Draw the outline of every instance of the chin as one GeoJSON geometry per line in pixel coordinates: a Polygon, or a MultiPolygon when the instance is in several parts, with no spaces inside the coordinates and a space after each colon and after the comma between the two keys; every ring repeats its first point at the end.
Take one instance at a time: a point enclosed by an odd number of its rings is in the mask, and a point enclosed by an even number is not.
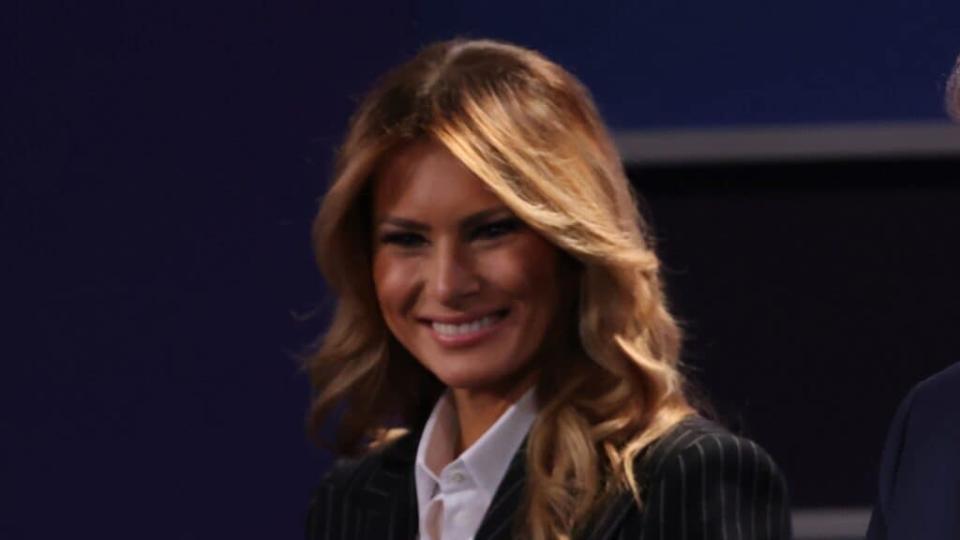
{"type": "Polygon", "coordinates": [[[526,365],[515,366],[509,365],[491,365],[488,359],[475,359],[460,366],[449,366],[450,358],[445,359],[447,364],[435,369],[430,369],[443,384],[451,389],[500,394],[512,390],[516,385],[524,383],[529,377],[529,372],[526,365]],[[482,361],[484,365],[479,365],[482,361]]]}
{"type": "Polygon", "coordinates": [[[411,351],[413,357],[424,367],[435,375],[444,385],[456,388],[477,386],[491,383],[504,378],[512,371],[509,367],[489,361],[500,356],[489,353],[484,354],[482,350],[453,352],[436,349],[432,347],[425,347],[416,351],[411,351]]]}
{"type": "Polygon", "coordinates": [[[501,375],[493,373],[479,373],[475,370],[433,370],[433,372],[444,385],[452,389],[471,390],[481,390],[485,388],[497,387],[509,382],[513,378],[509,375],[501,375]]]}

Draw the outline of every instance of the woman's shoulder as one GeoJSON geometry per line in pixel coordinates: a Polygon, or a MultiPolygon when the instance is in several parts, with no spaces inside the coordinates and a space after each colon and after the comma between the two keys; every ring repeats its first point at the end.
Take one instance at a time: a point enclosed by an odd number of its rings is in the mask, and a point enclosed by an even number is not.
{"type": "Polygon", "coordinates": [[[415,501],[415,496],[409,494],[412,484],[409,480],[420,435],[408,433],[359,457],[338,459],[322,478],[308,506],[306,529],[308,539],[352,538],[356,537],[371,538],[387,537],[382,532],[381,527],[397,527],[402,531],[415,526],[416,522],[407,522],[398,514],[396,520],[372,519],[374,515],[384,515],[392,512],[391,508],[403,502],[415,501]]]}
{"type": "Polygon", "coordinates": [[[419,437],[417,433],[407,432],[384,444],[364,454],[357,456],[339,457],[332,465],[320,481],[319,489],[350,490],[350,486],[357,484],[363,484],[365,480],[385,469],[402,468],[413,464],[419,437]]]}
{"type": "Polygon", "coordinates": [[[790,539],[789,499],[785,480],[773,460],[766,451],[750,439],[735,435],[716,423],[698,416],[692,416],[682,421],[645,451],[639,458],[635,468],[642,501],[638,506],[630,493],[624,494],[617,502],[610,515],[620,516],[608,529],[617,529],[623,537],[639,536],[655,539],[679,538],[730,537],[772,540],[790,539]]]}
{"type": "Polygon", "coordinates": [[[651,446],[641,457],[638,466],[641,476],[649,481],[677,474],[699,476],[709,475],[719,480],[741,479],[762,480],[783,484],[784,480],[779,468],[767,451],[751,439],[734,434],[715,422],[699,416],[691,416],[681,422],[651,446]]]}

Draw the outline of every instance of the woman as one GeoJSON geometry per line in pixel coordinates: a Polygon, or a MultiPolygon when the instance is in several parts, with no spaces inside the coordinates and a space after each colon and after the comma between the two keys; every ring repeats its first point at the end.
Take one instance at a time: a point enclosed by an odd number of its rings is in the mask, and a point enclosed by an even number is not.
{"type": "Polygon", "coordinates": [[[494,41],[453,41],[432,45],[385,77],[360,105],[340,151],[335,179],[315,221],[314,236],[319,265],[340,299],[332,325],[307,364],[316,390],[310,416],[314,428],[339,409],[339,451],[356,459],[340,462],[322,483],[310,508],[307,538],[485,539],[500,538],[788,538],[789,534],[785,482],[765,451],[698,416],[686,397],[678,363],[680,332],[665,305],[656,257],[613,144],[586,90],[572,75],[535,52],[494,41]]]}

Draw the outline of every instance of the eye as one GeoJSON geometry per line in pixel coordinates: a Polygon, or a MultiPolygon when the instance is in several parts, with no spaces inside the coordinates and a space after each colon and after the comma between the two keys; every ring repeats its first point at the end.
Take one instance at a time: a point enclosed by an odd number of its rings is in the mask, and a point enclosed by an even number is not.
{"type": "Polygon", "coordinates": [[[409,232],[389,232],[381,235],[380,238],[380,243],[394,245],[404,248],[412,248],[419,247],[426,244],[426,240],[421,234],[409,232]]]}
{"type": "Polygon", "coordinates": [[[509,234],[518,230],[523,225],[519,219],[511,217],[487,223],[479,226],[472,231],[471,235],[471,239],[495,239],[509,234]]]}

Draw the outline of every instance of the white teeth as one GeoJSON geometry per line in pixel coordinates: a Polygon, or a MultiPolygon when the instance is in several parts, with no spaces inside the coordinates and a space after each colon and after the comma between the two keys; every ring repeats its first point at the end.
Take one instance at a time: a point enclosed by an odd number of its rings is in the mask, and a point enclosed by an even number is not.
{"type": "Polygon", "coordinates": [[[448,324],[437,322],[432,322],[432,328],[438,333],[444,336],[456,336],[474,333],[490,326],[502,317],[498,315],[489,315],[477,320],[462,324],[448,324]]]}

